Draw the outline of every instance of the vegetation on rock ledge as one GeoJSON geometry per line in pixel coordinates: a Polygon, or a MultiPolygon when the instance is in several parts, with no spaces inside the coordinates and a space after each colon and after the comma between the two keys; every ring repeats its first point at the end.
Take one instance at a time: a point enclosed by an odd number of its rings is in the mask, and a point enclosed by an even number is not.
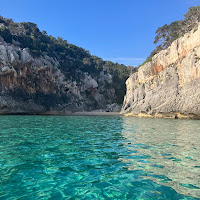
{"type": "Polygon", "coordinates": [[[193,29],[197,28],[198,24],[200,21],[200,6],[196,6],[198,7],[190,7],[188,12],[184,15],[184,19],[182,20],[173,22],[169,25],[165,24],[164,26],[158,28],[156,32],[156,36],[154,42],[154,44],[159,44],[154,51],[152,51],[150,55],[146,60],[141,66],[152,60],[152,57],[156,54],[165,49],[169,47],[172,43],[174,41],[193,29]]]}

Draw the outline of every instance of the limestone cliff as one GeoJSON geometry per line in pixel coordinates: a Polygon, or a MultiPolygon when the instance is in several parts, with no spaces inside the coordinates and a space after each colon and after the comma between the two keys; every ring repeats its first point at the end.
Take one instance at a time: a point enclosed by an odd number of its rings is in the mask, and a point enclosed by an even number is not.
{"type": "Polygon", "coordinates": [[[200,118],[200,24],[198,28],[187,33],[182,37],[174,41],[171,46],[155,55],[152,59],[152,61],[147,63],[139,68],[137,72],[130,76],[126,82],[127,90],[123,105],[122,112],[123,114],[127,114],[135,116],[160,117],[185,118],[200,118]]]}
{"type": "Polygon", "coordinates": [[[59,68],[59,62],[48,56],[33,58],[30,54],[28,49],[22,49],[16,46],[8,44],[1,38],[0,43],[0,113],[40,113],[50,111],[59,111],[64,112],[90,110],[100,108],[105,108],[107,104],[112,104],[115,100],[116,96],[114,88],[106,88],[105,84],[112,84],[112,76],[105,71],[100,72],[97,76],[93,78],[88,73],[77,70],[76,74],[78,81],[66,77],[59,68]]]}
{"type": "Polygon", "coordinates": [[[16,46],[8,44],[1,38],[0,45],[0,113],[38,113],[50,111],[64,111],[68,112],[73,111],[90,110],[104,107],[108,104],[112,104],[115,98],[115,90],[112,88],[105,89],[105,83],[112,83],[112,76],[104,71],[101,72],[98,76],[93,78],[86,72],[76,71],[78,81],[72,80],[69,76],[68,80],[59,68],[59,62],[48,56],[33,58],[30,54],[28,49],[22,49],[16,46]]]}
{"type": "Polygon", "coordinates": [[[120,110],[119,104],[122,104],[123,92],[125,93],[125,81],[130,71],[126,66],[102,60],[101,58],[91,55],[88,51],[69,43],[61,38],[56,38],[47,35],[47,33],[38,29],[37,25],[29,22],[15,23],[10,19],[6,19],[0,16],[0,114],[18,114],[22,113],[33,114],[65,114],[78,111],[89,111],[99,109],[107,111],[120,110]],[[122,91],[120,94],[118,91],[122,91]]]}

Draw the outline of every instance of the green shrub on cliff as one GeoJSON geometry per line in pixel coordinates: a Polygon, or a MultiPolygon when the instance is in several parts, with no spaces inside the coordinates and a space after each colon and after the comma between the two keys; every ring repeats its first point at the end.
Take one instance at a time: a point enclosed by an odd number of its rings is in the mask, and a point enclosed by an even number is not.
{"type": "Polygon", "coordinates": [[[4,39],[6,42],[11,43],[12,41],[12,36],[9,30],[10,29],[8,29],[5,27],[0,27],[0,34],[4,39]]]}

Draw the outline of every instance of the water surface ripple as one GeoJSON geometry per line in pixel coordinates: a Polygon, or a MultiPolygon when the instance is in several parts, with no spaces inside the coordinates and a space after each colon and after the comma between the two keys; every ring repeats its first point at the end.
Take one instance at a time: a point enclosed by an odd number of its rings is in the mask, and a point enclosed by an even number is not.
{"type": "Polygon", "coordinates": [[[37,199],[123,199],[134,199],[138,200],[147,199],[171,200],[186,199],[191,200],[200,199],[200,121],[196,120],[141,119],[128,117],[82,116],[0,116],[0,200],[11,200],[18,199],[22,200],[37,199]]]}

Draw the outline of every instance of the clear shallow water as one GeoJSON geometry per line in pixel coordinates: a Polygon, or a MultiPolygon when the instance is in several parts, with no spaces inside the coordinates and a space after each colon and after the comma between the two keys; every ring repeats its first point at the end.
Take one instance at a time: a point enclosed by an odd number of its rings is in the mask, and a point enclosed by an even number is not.
{"type": "Polygon", "coordinates": [[[117,117],[55,116],[0,116],[0,200],[7,199],[77,199],[154,199],[166,200],[187,199],[192,200],[200,198],[200,121],[192,120],[143,119],[123,117],[117,117]]]}

